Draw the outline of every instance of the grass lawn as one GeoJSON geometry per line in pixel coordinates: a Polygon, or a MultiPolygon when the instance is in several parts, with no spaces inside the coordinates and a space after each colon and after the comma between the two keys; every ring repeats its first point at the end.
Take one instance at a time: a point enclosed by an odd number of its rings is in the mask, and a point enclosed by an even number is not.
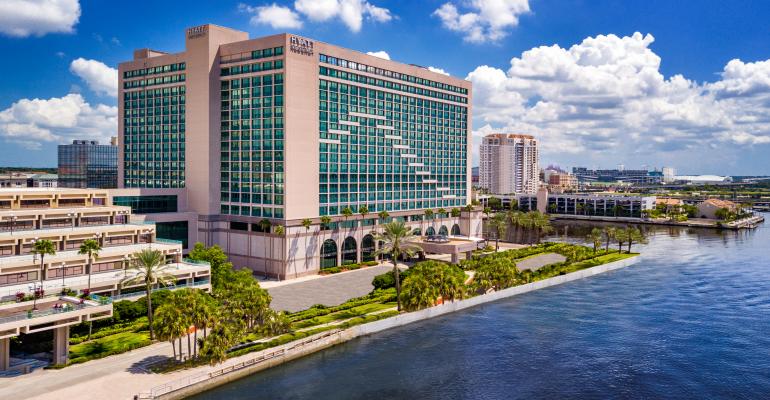
{"type": "Polygon", "coordinates": [[[110,355],[123,353],[127,351],[151,344],[149,337],[149,332],[123,332],[75,345],[70,347],[70,364],[74,364],[105,357],[110,355]]]}
{"type": "Polygon", "coordinates": [[[546,275],[538,278],[545,279],[547,278],[597,266],[634,257],[639,255],[639,253],[610,253],[590,259],[574,263],[562,268],[557,269],[546,275]]]}
{"type": "Polygon", "coordinates": [[[321,316],[316,317],[309,319],[296,322],[292,324],[292,329],[299,329],[328,323],[339,320],[348,319],[370,313],[394,307],[396,306],[396,302],[388,302],[386,303],[377,303],[367,304],[321,316]]]}

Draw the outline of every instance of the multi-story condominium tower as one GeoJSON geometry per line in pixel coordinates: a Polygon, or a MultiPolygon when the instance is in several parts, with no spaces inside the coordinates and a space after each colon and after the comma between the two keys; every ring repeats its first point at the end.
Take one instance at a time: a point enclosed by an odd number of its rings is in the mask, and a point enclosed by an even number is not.
{"type": "Polygon", "coordinates": [[[450,217],[450,210],[470,203],[471,82],[289,34],[250,39],[247,33],[212,25],[204,25],[187,29],[185,52],[169,54],[147,49],[137,50],[132,61],[120,63],[119,186],[139,189],[138,195],[171,193],[184,198],[185,210],[197,215],[189,225],[191,239],[223,246],[235,264],[280,277],[316,272],[324,258],[337,263],[368,258],[373,251],[373,240],[362,233],[383,221],[375,217],[380,211],[414,224],[423,224],[424,209],[447,210],[437,231],[461,225],[459,216],[450,217]],[[321,225],[321,216],[333,218],[331,223],[321,225]],[[284,234],[279,238],[274,227],[283,226],[284,234]],[[304,219],[312,220],[309,228],[302,225],[304,219]]]}
{"type": "Polygon", "coordinates": [[[111,301],[119,299],[138,299],[146,294],[144,283],[126,286],[123,281],[135,274],[131,269],[135,253],[145,249],[159,250],[166,256],[167,271],[177,279],[173,288],[190,287],[210,290],[210,265],[182,260],[182,243],[157,239],[155,225],[132,222],[129,207],[112,205],[107,190],[46,188],[32,188],[16,189],[0,189],[0,372],[13,368],[8,359],[8,338],[23,333],[32,333],[51,329],[55,330],[54,363],[66,363],[67,330],[70,325],[97,318],[108,317],[112,314],[111,301]],[[88,255],[79,253],[80,246],[88,239],[95,239],[102,248],[90,261],[88,255]],[[56,252],[41,257],[33,251],[36,241],[50,240],[56,252]],[[77,296],[86,293],[100,296],[81,302],[77,296]]]}
{"type": "Polygon", "coordinates": [[[501,134],[491,134],[484,137],[480,149],[479,186],[494,194],[517,194],[521,193],[532,194],[537,192],[539,184],[539,157],[537,141],[533,136],[527,135],[501,134]]]}
{"type": "Polygon", "coordinates": [[[58,183],[59,187],[76,188],[117,188],[117,143],[114,141],[108,145],[100,145],[97,141],[79,140],[74,140],[72,144],[58,146],[58,183]]]}

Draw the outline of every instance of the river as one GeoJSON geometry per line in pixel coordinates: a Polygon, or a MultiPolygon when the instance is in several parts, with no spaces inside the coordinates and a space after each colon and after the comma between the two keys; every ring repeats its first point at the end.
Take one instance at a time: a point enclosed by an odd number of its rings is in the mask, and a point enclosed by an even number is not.
{"type": "MultiPolygon", "coordinates": [[[[248,377],[194,397],[198,399],[498,399],[539,398],[770,398],[770,228],[766,223],[753,231],[736,232],[656,227],[647,229],[649,244],[637,248],[642,251],[642,261],[629,268],[492,303],[461,312],[364,337],[248,377]]],[[[573,239],[584,236],[585,226],[571,226],[566,233],[573,239]]],[[[557,230],[564,235],[563,223],[557,230]]]]}

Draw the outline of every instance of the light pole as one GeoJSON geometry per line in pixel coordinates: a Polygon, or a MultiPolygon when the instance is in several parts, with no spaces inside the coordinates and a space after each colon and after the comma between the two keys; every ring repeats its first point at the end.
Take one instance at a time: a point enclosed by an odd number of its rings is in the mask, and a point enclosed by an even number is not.
{"type": "Polygon", "coordinates": [[[71,226],[72,230],[74,230],[75,224],[75,218],[77,214],[72,212],[71,212],[66,215],[71,219],[71,226]]]}
{"type": "Polygon", "coordinates": [[[13,235],[14,230],[16,222],[16,221],[18,217],[14,215],[12,215],[11,217],[10,215],[11,225],[11,235],[13,235]]]}
{"type": "Polygon", "coordinates": [[[65,275],[66,267],[66,262],[62,262],[60,268],[61,268],[62,280],[62,294],[63,296],[66,292],[65,291],[65,279],[66,273],[65,275]]]}
{"type": "Polygon", "coordinates": [[[34,311],[38,310],[36,306],[36,302],[39,296],[42,296],[43,288],[43,287],[42,283],[36,282],[31,283],[28,287],[32,293],[33,297],[33,311],[34,311]],[[37,286],[40,285],[39,287],[37,286]]]}
{"type": "Polygon", "coordinates": [[[123,258],[123,262],[124,280],[127,276],[127,272],[129,260],[129,256],[128,255],[124,255],[123,258]]]}
{"type": "MultiPolygon", "coordinates": [[[[38,237],[34,237],[32,241],[33,249],[35,244],[38,240],[38,237]]],[[[35,252],[33,252],[33,263],[36,263],[37,253],[35,252]]],[[[41,275],[43,273],[42,269],[41,271],[41,275]]]]}

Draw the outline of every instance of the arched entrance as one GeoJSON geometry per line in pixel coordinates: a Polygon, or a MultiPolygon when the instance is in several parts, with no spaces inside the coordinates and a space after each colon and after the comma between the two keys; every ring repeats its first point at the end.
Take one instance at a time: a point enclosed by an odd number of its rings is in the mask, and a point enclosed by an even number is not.
{"type": "Polygon", "coordinates": [[[422,234],[422,230],[418,227],[413,230],[413,235],[417,236],[421,236],[422,234]]]}
{"type": "Polygon", "coordinates": [[[439,235],[448,236],[448,231],[447,227],[442,225],[439,230],[439,235]]]}
{"type": "Polygon", "coordinates": [[[458,224],[454,224],[452,227],[451,234],[454,236],[459,236],[461,235],[460,228],[458,224]]]}
{"type": "Polygon", "coordinates": [[[321,250],[321,269],[335,267],[337,264],[337,246],[335,241],[331,239],[328,239],[323,242],[321,250]]]}
{"type": "Polygon", "coordinates": [[[370,234],[366,234],[362,239],[361,249],[362,253],[362,262],[371,261],[375,261],[375,242],[373,236],[370,234]]]}
{"type": "Polygon", "coordinates": [[[342,265],[353,264],[357,262],[357,245],[356,240],[352,237],[348,237],[343,241],[342,252],[342,265]]]}
{"type": "Polygon", "coordinates": [[[431,226],[427,228],[425,234],[427,236],[431,236],[436,234],[435,231],[435,229],[431,226]]]}

